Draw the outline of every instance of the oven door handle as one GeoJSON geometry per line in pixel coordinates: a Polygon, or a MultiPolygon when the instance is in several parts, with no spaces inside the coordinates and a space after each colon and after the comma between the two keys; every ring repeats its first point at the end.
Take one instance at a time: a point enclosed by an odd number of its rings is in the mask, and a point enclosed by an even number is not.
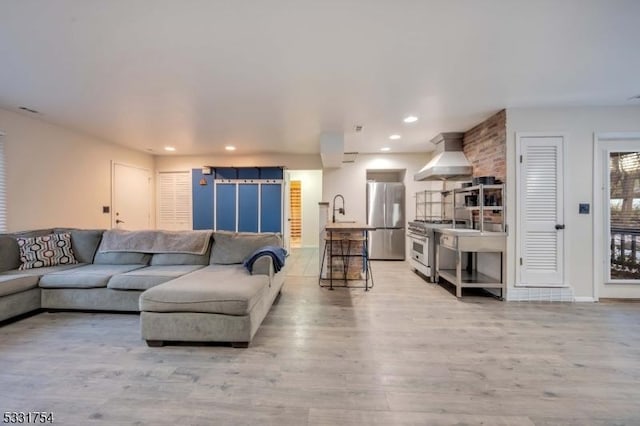
{"type": "Polygon", "coordinates": [[[428,237],[420,235],[409,232],[408,234],[410,238],[411,238],[415,239],[419,241],[426,242],[428,237]]]}

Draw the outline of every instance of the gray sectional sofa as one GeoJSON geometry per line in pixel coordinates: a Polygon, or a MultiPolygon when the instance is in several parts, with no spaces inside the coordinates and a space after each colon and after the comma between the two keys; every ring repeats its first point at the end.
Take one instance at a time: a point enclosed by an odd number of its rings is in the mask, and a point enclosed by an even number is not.
{"type": "MultiPolygon", "coordinates": [[[[205,239],[206,248],[197,254],[174,252],[154,246],[152,251],[120,249],[112,247],[114,231],[57,228],[0,235],[0,321],[40,309],[127,311],[140,311],[141,335],[150,346],[158,346],[170,341],[228,342],[236,346],[247,347],[283,287],[286,271],[286,265],[280,271],[270,256],[258,256],[250,273],[243,265],[246,258],[263,246],[281,246],[281,238],[276,234],[214,232],[205,239]],[[53,234],[68,233],[71,237],[71,247],[78,263],[20,270],[20,251],[16,239],[53,234]]],[[[200,231],[186,231],[171,234],[164,231],[144,231],[153,238],[155,233],[165,235],[196,233],[200,231]]]]}

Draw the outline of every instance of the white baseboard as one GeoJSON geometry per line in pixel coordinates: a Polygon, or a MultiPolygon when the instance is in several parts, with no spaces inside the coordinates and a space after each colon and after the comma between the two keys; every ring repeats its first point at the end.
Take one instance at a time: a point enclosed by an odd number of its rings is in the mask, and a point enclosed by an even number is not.
{"type": "Polygon", "coordinates": [[[575,299],[572,287],[517,287],[515,288],[507,288],[507,301],[520,301],[553,302],[574,302],[575,299]]]}
{"type": "Polygon", "coordinates": [[[594,303],[597,301],[592,297],[576,297],[578,296],[574,297],[574,301],[577,302],[594,303]]]}

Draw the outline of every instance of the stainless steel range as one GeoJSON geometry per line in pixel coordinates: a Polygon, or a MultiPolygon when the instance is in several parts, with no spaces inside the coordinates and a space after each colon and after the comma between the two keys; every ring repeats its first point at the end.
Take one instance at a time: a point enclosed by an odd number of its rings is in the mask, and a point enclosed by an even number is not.
{"type": "MultiPolygon", "coordinates": [[[[432,282],[435,282],[435,257],[437,240],[434,236],[435,229],[446,228],[451,228],[453,220],[439,220],[427,221],[417,220],[408,222],[408,230],[407,234],[410,240],[410,257],[409,262],[413,269],[418,271],[432,282]]],[[[464,222],[458,221],[462,226],[464,222]]]]}

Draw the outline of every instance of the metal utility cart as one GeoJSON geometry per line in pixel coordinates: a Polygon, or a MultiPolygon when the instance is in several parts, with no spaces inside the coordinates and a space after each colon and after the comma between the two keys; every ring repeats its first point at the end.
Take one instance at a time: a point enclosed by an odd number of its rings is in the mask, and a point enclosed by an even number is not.
{"type": "Polygon", "coordinates": [[[460,213],[465,214],[472,225],[471,229],[465,228],[456,228],[455,220],[452,228],[438,230],[439,234],[439,243],[436,255],[436,280],[443,278],[456,287],[456,297],[462,297],[462,288],[489,288],[500,289],[500,295],[502,299],[506,281],[506,235],[504,196],[504,184],[494,185],[480,185],[454,189],[453,206],[457,218],[460,213]],[[500,253],[499,267],[497,273],[491,275],[481,272],[478,268],[478,253],[500,253]],[[442,269],[440,266],[441,250],[449,250],[455,252],[455,269],[442,269]],[[485,230],[486,222],[489,211],[497,221],[490,224],[493,230],[485,230]],[[469,255],[466,268],[462,268],[464,255],[469,255]],[[473,225],[477,223],[477,230],[473,225]]]}

